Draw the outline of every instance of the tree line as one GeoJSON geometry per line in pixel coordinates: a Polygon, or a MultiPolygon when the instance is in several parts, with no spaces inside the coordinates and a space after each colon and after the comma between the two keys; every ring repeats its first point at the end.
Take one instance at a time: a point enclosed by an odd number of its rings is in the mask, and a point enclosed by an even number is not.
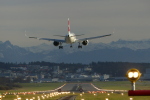
{"type": "Polygon", "coordinates": [[[7,62],[9,63],[0,62],[0,69],[10,69],[10,67],[20,67],[26,65],[34,65],[47,66],[51,67],[58,66],[60,67],[60,70],[65,69],[69,70],[70,72],[74,73],[77,69],[86,67],[90,67],[94,70],[91,71],[94,72],[101,74],[108,74],[114,76],[112,77],[118,76],[122,77],[123,75],[124,77],[127,71],[128,70],[132,68],[134,68],[138,69],[141,73],[145,73],[146,69],[149,68],[150,68],[150,63],[140,63],[124,62],[93,62],[89,64],[75,63],[57,63],[41,61],[35,61],[37,62],[21,63],[11,63],[7,62]]]}

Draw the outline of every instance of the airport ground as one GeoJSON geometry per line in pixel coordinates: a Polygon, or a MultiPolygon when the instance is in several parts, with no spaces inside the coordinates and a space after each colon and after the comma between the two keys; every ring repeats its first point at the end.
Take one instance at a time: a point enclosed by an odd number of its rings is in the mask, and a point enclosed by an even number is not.
{"type": "MultiPolygon", "coordinates": [[[[5,91],[0,91],[3,97],[2,100],[14,100],[18,97],[21,97],[21,100],[44,100],[64,100],[60,98],[72,95],[77,97],[76,98],[75,100],[150,100],[149,98],[150,98],[149,96],[128,96],[127,91],[131,89],[131,83],[128,81],[109,81],[105,82],[94,82],[91,84],[92,83],[18,83],[24,87],[13,90],[5,91]],[[60,87],[59,89],[61,89],[61,92],[58,92],[58,86],[59,87],[60,87]],[[94,84],[99,90],[96,89],[92,84],[94,84]],[[7,93],[7,95],[2,94],[4,93],[7,93]],[[64,85],[65,86],[61,87],[60,86],[64,85]],[[61,93],[64,92],[64,94],[61,93]],[[49,91],[52,90],[54,91],[49,91]],[[37,91],[39,92],[34,92],[37,91]],[[14,94],[15,92],[15,96],[14,94]]],[[[136,89],[140,90],[145,89],[150,90],[150,85],[149,87],[150,81],[138,81],[136,84],[136,89]]]]}

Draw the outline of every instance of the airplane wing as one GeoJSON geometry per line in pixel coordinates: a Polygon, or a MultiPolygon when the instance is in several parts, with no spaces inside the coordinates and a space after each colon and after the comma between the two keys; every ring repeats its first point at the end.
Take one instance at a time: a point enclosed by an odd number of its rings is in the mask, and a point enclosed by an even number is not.
{"type": "Polygon", "coordinates": [[[111,34],[106,34],[108,35],[105,35],[93,37],[85,38],[76,40],[79,42],[87,40],[95,39],[104,37],[109,36],[111,36],[111,34]]]}
{"type": "Polygon", "coordinates": [[[25,34],[26,37],[36,39],[41,40],[54,41],[60,42],[64,43],[66,41],[64,40],[56,39],[44,38],[33,37],[29,37],[25,34]]]}
{"type": "Polygon", "coordinates": [[[44,40],[51,41],[55,41],[64,43],[66,41],[64,40],[56,39],[44,38],[39,38],[39,40],[44,40]]]}

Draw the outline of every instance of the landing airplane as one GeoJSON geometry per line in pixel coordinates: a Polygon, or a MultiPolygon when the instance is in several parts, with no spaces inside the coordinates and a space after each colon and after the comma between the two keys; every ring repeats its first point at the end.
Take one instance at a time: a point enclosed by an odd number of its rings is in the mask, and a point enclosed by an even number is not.
{"type": "MultiPolygon", "coordinates": [[[[57,36],[64,37],[64,40],[58,39],[43,38],[33,37],[28,37],[30,38],[39,39],[37,40],[42,40],[53,41],[53,45],[55,46],[59,46],[59,49],[63,49],[62,43],[65,43],[70,44],[70,48],[72,48],[72,44],[78,42],[79,43],[78,48],[82,48],[82,45],[88,45],[89,41],[88,40],[99,38],[106,37],[107,36],[111,36],[111,34],[104,35],[100,36],[92,37],[80,39],[77,39],[76,36],[80,36],[85,34],[78,35],[74,35],[76,34],[70,32],[70,22],[68,17],[68,33],[66,36],[56,35],[53,36],[57,36]]],[[[27,36],[26,33],[25,35],[27,36]]]]}

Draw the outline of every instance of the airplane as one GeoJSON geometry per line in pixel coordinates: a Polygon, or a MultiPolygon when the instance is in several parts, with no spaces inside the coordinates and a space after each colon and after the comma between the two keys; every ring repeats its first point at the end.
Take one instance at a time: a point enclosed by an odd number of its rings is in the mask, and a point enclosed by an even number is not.
{"type": "Polygon", "coordinates": [[[56,36],[64,37],[64,40],[58,39],[44,38],[33,37],[29,37],[26,35],[26,34],[24,35],[28,37],[29,38],[34,38],[35,39],[42,40],[53,41],[53,45],[55,46],[59,46],[59,49],[63,49],[62,43],[65,43],[70,44],[70,48],[72,48],[72,44],[78,42],[79,43],[78,48],[82,48],[82,45],[86,45],[84,46],[88,45],[89,41],[89,40],[94,39],[100,38],[108,36],[111,36],[111,34],[104,35],[100,36],[92,37],[80,39],[77,39],[76,36],[80,36],[85,34],[78,35],[74,35],[76,34],[70,32],[70,21],[68,17],[68,34],[66,36],[58,35],[53,35],[56,36]]]}

